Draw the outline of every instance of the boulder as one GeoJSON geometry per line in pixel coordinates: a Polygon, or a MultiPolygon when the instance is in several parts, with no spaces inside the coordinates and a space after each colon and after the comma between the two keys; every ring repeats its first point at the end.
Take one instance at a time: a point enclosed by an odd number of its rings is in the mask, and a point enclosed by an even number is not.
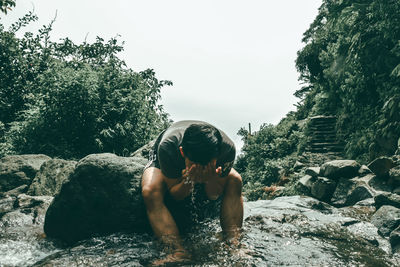
{"type": "Polygon", "coordinates": [[[374,197],[375,203],[376,208],[379,209],[381,206],[388,205],[398,208],[400,208],[400,195],[390,193],[386,192],[381,192],[374,197]]]}
{"type": "MultiPolygon", "coordinates": [[[[63,184],[59,193],[55,197],[46,214],[44,229],[47,236],[59,239],[67,243],[71,244],[94,235],[100,235],[122,231],[135,232],[151,232],[141,194],[141,176],[147,160],[142,157],[120,157],[110,153],[89,155],[78,162],[74,171],[70,176],[68,181],[63,184]]],[[[200,221],[209,217],[216,217],[219,213],[219,201],[207,201],[199,188],[195,185],[195,193],[181,202],[175,202],[168,194],[165,200],[181,231],[193,225],[195,221],[200,221]]]]}
{"type": "Polygon", "coordinates": [[[392,192],[395,194],[400,195],[400,186],[399,186],[395,188],[392,192]]]}
{"type": "Polygon", "coordinates": [[[393,160],[387,157],[379,157],[368,164],[368,168],[375,174],[378,176],[386,176],[389,172],[389,170],[395,166],[393,160]]]}
{"type": "Polygon", "coordinates": [[[24,184],[25,185],[22,185],[18,187],[13,189],[6,192],[5,191],[5,195],[10,196],[17,196],[21,194],[26,193],[26,192],[28,189],[28,185],[24,184]]]}
{"type": "Polygon", "coordinates": [[[362,165],[359,170],[358,172],[358,176],[360,176],[361,177],[371,173],[373,172],[365,165],[362,165]]]}
{"type": "Polygon", "coordinates": [[[331,203],[336,207],[341,207],[345,206],[347,199],[347,197],[351,191],[352,190],[354,189],[356,185],[355,181],[345,178],[340,178],[337,183],[335,190],[331,199],[331,203]]]}
{"type": "Polygon", "coordinates": [[[8,196],[4,198],[1,198],[0,201],[0,217],[2,217],[2,215],[13,210],[14,209],[15,201],[16,200],[15,197],[8,196]]]}
{"type": "Polygon", "coordinates": [[[299,179],[295,187],[297,193],[309,196],[311,196],[311,187],[313,183],[314,181],[315,183],[316,178],[309,175],[306,175],[299,179]]]}
{"type": "Polygon", "coordinates": [[[369,188],[365,185],[359,185],[353,189],[347,197],[345,204],[346,206],[350,206],[355,204],[363,200],[372,198],[373,196],[373,194],[369,188]]]}
{"type": "Polygon", "coordinates": [[[392,248],[392,252],[395,253],[396,253],[400,252],[400,226],[395,229],[395,230],[391,232],[390,237],[390,243],[392,248]]]}
{"type": "Polygon", "coordinates": [[[319,200],[326,202],[329,202],[335,190],[336,186],[336,182],[332,180],[328,179],[324,177],[319,177],[312,183],[311,188],[311,195],[319,200]]]}
{"type": "Polygon", "coordinates": [[[381,235],[385,237],[389,237],[392,231],[396,229],[400,224],[400,209],[396,208],[392,206],[381,206],[372,217],[371,219],[371,223],[375,225],[378,229],[378,231],[381,235]]]}
{"type": "Polygon", "coordinates": [[[22,185],[30,185],[33,179],[43,163],[51,159],[51,158],[45,155],[40,154],[36,155],[32,154],[33,155],[20,155],[6,156],[0,159],[0,192],[5,192],[13,189],[22,185]]]}
{"type": "Polygon", "coordinates": [[[397,166],[397,167],[390,169],[389,174],[390,179],[395,183],[395,184],[400,185],[400,166],[397,166]]]}
{"type": "Polygon", "coordinates": [[[60,190],[63,183],[67,181],[69,176],[73,171],[77,162],[75,161],[70,161],[59,159],[53,159],[47,161],[43,163],[40,169],[33,180],[26,194],[38,196],[43,195],[55,196],[60,190]]]}
{"type": "Polygon", "coordinates": [[[373,176],[369,175],[362,178],[354,178],[352,179],[340,178],[337,184],[335,191],[331,200],[332,204],[337,207],[350,206],[355,204],[365,199],[373,198],[374,194],[372,189],[368,186],[368,182],[373,176]]]}
{"type": "Polygon", "coordinates": [[[320,167],[310,167],[306,169],[305,172],[306,175],[309,175],[313,177],[318,177],[320,173],[320,167]]]}
{"type": "Polygon", "coordinates": [[[299,161],[296,161],[293,167],[294,172],[295,171],[298,171],[305,167],[305,164],[299,161]]]}
{"type": "Polygon", "coordinates": [[[360,168],[361,167],[359,163],[353,160],[336,160],[328,162],[325,163],[321,166],[320,175],[326,177],[333,179],[344,178],[349,178],[357,176],[360,168]]]}
{"type": "Polygon", "coordinates": [[[68,181],[64,183],[58,195],[54,199],[46,213],[44,229],[47,236],[63,240],[67,243],[73,243],[79,240],[87,238],[95,234],[103,234],[125,230],[144,230],[146,215],[141,199],[140,178],[147,160],[136,157],[120,157],[113,154],[106,153],[89,155],[78,162],[74,171],[70,176],[68,181]]]}
{"type": "Polygon", "coordinates": [[[393,189],[393,187],[389,180],[387,176],[379,176],[375,175],[368,183],[370,187],[376,190],[380,191],[391,192],[393,189]]]}

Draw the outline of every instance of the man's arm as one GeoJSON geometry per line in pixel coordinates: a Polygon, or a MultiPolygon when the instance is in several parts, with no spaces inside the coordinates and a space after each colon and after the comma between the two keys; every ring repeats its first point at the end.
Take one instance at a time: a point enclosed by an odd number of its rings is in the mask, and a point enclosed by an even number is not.
{"type": "Polygon", "coordinates": [[[231,239],[233,243],[239,242],[238,241],[240,230],[242,226],[243,220],[243,209],[242,186],[242,179],[239,173],[232,168],[228,175],[224,190],[224,195],[222,203],[221,210],[220,221],[222,229],[225,234],[227,239],[231,239]]]}
{"type": "Polygon", "coordinates": [[[174,199],[178,201],[182,200],[188,196],[189,196],[192,190],[192,184],[190,183],[185,182],[186,180],[181,178],[179,179],[172,179],[166,178],[164,179],[167,185],[169,191],[171,195],[174,199]]]}
{"type": "Polygon", "coordinates": [[[171,195],[174,199],[178,201],[182,200],[188,196],[189,196],[192,191],[193,187],[193,185],[197,176],[197,172],[198,168],[195,164],[190,167],[191,168],[186,168],[186,169],[182,171],[182,175],[180,178],[176,179],[164,178],[164,180],[167,185],[169,191],[171,195]]]}

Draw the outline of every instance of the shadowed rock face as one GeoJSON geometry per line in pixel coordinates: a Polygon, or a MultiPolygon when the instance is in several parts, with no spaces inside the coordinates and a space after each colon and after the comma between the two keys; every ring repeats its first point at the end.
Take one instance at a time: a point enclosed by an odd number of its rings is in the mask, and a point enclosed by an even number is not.
{"type": "Polygon", "coordinates": [[[60,192],[55,198],[48,210],[47,210],[44,229],[47,236],[63,240],[68,243],[72,243],[89,237],[94,234],[103,234],[130,229],[143,233],[146,223],[146,214],[141,200],[140,183],[140,178],[146,161],[142,158],[133,158],[119,157],[113,154],[94,154],[86,157],[79,161],[68,182],[63,185],[60,192]]]}
{"type": "MultiPolygon", "coordinates": [[[[92,154],[79,161],[74,171],[69,177],[69,181],[64,183],[59,194],[55,198],[47,212],[44,228],[46,236],[62,240],[68,244],[96,235],[112,233],[120,231],[135,232],[151,232],[141,194],[141,176],[147,160],[140,156],[132,157],[120,157],[113,154],[92,154]]],[[[172,198],[167,196],[165,200],[181,231],[185,231],[192,226],[195,222],[219,215],[219,207],[220,201],[211,201],[207,200],[200,185],[195,187],[193,195],[181,202],[175,202],[172,198]]]]}

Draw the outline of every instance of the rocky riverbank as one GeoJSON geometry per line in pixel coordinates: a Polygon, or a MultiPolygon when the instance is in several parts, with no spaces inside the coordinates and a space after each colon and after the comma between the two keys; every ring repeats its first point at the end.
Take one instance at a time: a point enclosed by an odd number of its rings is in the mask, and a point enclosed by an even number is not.
{"type": "MultiPolygon", "coordinates": [[[[184,241],[193,255],[193,266],[224,266],[238,264],[237,266],[293,265],[306,266],[324,265],[333,266],[400,266],[400,199],[398,188],[400,163],[397,157],[379,159],[367,166],[360,166],[357,162],[341,160],[326,162],[320,166],[297,166],[299,180],[288,183],[284,191],[303,195],[283,196],[274,199],[245,202],[245,217],[241,249],[232,251],[220,238],[217,205],[194,194],[195,203],[201,203],[193,209],[192,198],[173,208],[180,211],[180,227],[185,230],[184,241]]],[[[130,157],[121,157],[111,154],[92,154],[76,162],[50,158],[43,155],[30,155],[10,156],[0,159],[0,253],[0,266],[111,266],[143,266],[166,254],[151,236],[139,192],[140,176],[146,160],[148,146],[139,150],[130,157]]],[[[168,205],[178,205],[171,201],[168,205]]]]}

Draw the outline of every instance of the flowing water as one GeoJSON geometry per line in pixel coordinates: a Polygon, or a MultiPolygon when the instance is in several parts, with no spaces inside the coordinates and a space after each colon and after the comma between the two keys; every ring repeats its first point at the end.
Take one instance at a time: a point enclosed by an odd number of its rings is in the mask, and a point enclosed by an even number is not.
{"type": "MultiPolygon", "coordinates": [[[[399,254],[392,255],[388,241],[377,234],[376,229],[369,223],[342,215],[339,210],[309,198],[287,197],[269,201],[245,202],[245,218],[240,247],[232,247],[222,240],[218,219],[205,220],[183,235],[184,243],[192,255],[191,262],[183,264],[174,264],[170,266],[400,266],[399,254]]],[[[71,247],[63,247],[55,242],[43,237],[40,222],[36,224],[26,224],[32,218],[23,216],[23,213],[14,214],[14,220],[7,214],[11,218],[5,221],[3,215],[0,239],[0,266],[149,266],[153,261],[164,258],[170,251],[162,247],[150,234],[118,233],[84,240],[71,247]]]]}

